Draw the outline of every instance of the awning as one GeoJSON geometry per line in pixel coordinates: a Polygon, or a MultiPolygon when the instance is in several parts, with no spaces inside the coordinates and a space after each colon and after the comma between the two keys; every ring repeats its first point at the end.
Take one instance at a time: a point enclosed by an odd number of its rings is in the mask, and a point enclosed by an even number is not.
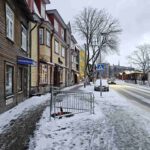
{"type": "Polygon", "coordinates": [[[34,64],[34,60],[30,58],[26,57],[18,56],[17,59],[17,63],[23,65],[33,65],[34,64]]]}

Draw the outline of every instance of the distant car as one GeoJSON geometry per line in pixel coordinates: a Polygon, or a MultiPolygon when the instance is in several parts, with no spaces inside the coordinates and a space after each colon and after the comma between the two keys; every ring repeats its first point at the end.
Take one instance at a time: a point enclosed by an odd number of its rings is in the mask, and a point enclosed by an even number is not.
{"type": "MultiPolygon", "coordinates": [[[[105,91],[109,91],[109,86],[107,82],[105,81],[107,80],[102,80],[102,91],[104,92],[105,91]]],[[[96,82],[96,85],[94,87],[94,91],[100,91],[100,82],[96,82]]]]}
{"type": "Polygon", "coordinates": [[[113,78],[111,78],[107,80],[107,83],[110,84],[116,84],[115,79],[113,78]]]}

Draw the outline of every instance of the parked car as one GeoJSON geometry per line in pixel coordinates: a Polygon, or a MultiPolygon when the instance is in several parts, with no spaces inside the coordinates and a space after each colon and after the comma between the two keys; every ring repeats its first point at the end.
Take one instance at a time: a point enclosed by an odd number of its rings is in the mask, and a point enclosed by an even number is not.
{"type": "MultiPolygon", "coordinates": [[[[109,86],[106,80],[102,80],[102,91],[104,92],[105,91],[109,91],[109,86]]],[[[100,91],[100,81],[98,80],[95,85],[94,87],[94,91],[100,91]]]]}
{"type": "Polygon", "coordinates": [[[107,81],[108,84],[116,84],[115,79],[116,78],[109,78],[107,81]]]}

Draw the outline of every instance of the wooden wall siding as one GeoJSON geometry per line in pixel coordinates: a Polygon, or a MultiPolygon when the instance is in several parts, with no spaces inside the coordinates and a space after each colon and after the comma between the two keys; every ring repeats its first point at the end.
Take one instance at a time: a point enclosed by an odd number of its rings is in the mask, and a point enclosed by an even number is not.
{"type": "Polygon", "coordinates": [[[23,56],[27,56],[27,53],[22,50],[21,49],[21,23],[23,23],[26,28],[28,28],[27,24],[28,22],[24,16],[25,16],[21,10],[17,5],[17,3],[13,3],[16,1],[8,1],[12,4],[10,6],[8,2],[9,7],[13,6],[14,18],[15,25],[14,26],[14,42],[10,41],[6,36],[6,16],[5,12],[6,0],[1,0],[0,3],[0,112],[2,112],[10,108],[15,105],[19,102],[23,100],[24,94],[25,93],[22,93],[18,94],[17,87],[17,56],[19,55],[23,56]],[[14,88],[14,94],[13,98],[14,100],[12,104],[6,106],[6,101],[4,93],[5,91],[4,87],[5,89],[4,83],[5,85],[5,81],[4,77],[5,73],[4,66],[5,68],[5,62],[8,62],[14,65],[14,88]]]}
{"type": "Polygon", "coordinates": [[[20,18],[24,18],[22,17],[18,17],[19,15],[20,14],[21,14],[18,7],[16,6],[14,11],[15,19],[14,17],[15,22],[14,35],[15,33],[14,38],[14,42],[11,41],[6,38],[6,29],[5,24],[6,26],[5,8],[6,0],[1,0],[0,11],[2,12],[1,14],[2,22],[3,22],[1,26],[2,29],[3,27],[3,33],[2,31],[1,37],[0,37],[3,45],[2,45],[0,53],[6,56],[7,57],[8,55],[9,59],[11,57],[12,59],[16,59],[16,55],[26,55],[26,53],[22,50],[20,50],[21,44],[21,22],[24,20],[20,18]],[[20,13],[19,14],[18,14],[16,13],[20,13]]]}

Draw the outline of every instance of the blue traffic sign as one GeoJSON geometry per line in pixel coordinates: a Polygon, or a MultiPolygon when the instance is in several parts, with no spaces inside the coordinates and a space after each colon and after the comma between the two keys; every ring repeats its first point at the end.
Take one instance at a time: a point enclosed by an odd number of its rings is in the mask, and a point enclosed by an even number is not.
{"type": "Polygon", "coordinates": [[[97,64],[96,69],[96,70],[100,70],[98,71],[103,70],[104,70],[104,64],[97,64]]]}

